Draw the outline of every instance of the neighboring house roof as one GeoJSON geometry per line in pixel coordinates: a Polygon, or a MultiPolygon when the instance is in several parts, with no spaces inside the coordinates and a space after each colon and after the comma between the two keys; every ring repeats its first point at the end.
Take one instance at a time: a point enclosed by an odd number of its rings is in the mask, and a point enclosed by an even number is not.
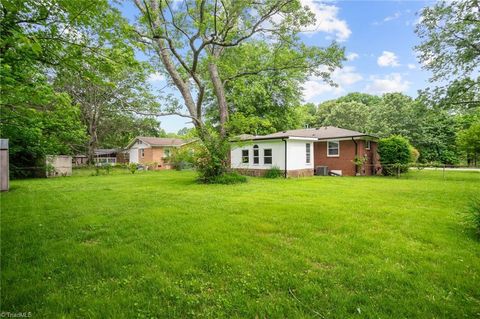
{"type": "Polygon", "coordinates": [[[147,137],[141,137],[141,136],[134,139],[127,145],[127,149],[131,147],[137,140],[139,140],[153,147],[157,147],[176,146],[180,146],[189,143],[193,141],[187,141],[182,139],[174,138],[169,138],[147,137]]]}
{"type": "Polygon", "coordinates": [[[98,155],[102,155],[115,154],[121,151],[120,149],[95,149],[94,153],[98,156],[98,155]]]}
{"type": "Polygon", "coordinates": [[[303,138],[323,140],[326,139],[344,138],[359,137],[375,137],[371,135],[351,130],[330,126],[325,126],[325,127],[290,130],[284,131],[266,135],[256,136],[245,134],[236,137],[236,140],[262,140],[269,139],[292,138],[303,138]]]}
{"type": "MultiPolygon", "coordinates": [[[[94,152],[95,156],[108,155],[112,154],[115,155],[120,152],[122,152],[122,149],[95,149],[94,152]]],[[[77,155],[72,156],[76,158],[87,157],[87,155],[83,154],[75,154],[77,155]]]]}

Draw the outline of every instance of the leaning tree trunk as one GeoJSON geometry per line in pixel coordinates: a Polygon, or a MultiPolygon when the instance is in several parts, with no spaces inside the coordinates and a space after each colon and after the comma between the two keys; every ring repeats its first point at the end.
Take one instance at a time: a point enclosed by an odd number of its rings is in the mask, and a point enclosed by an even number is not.
{"type": "Polygon", "coordinates": [[[91,165],[95,164],[95,150],[97,147],[98,142],[97,135],[97,126],[94,119],[91,124],[90,122],[89,129],[89,134],[90,138],[88,143],[87,154],[87,161],[89,165],[91,165]]]}
{"type": "MultiPolygon", "coordinates": [[[[220,124],[219,132],[222,139],[226,139],[226,126],[228,119],[228,107],[226,98],[224,86],[219,74],[218,67],[215,60],[208,63],[208,68],[210,77],[217,100],[219,112],[219,126],[220,124]]],[[[218,59],[221,53],[222,49],[213,48],[212,51],[214,59],[218,59]]]]}

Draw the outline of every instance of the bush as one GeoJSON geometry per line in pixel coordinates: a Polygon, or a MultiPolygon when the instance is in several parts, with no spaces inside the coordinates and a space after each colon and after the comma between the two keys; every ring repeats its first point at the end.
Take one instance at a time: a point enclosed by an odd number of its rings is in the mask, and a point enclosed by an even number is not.
{"type": "Polygon", "coordinates": [[[417,149],[412,146],[410,149],[410,163],[413,164],[417,163],[419,156],[420,158],[420,153],[417,149]]]}
{"type": "Polygon", "coordinates": [[[194,156],[195,152],[193,148],[193,146],[184,146],[186,147],[176,148],[178,149],[173,149],[171,154],[168,159],[168,163],[175,169],[179,171],[184,169],[187,168],[191,168],[194,164],[194,156]]]}
{"type": "Polygon", "coordinates": [[[194,155],[195,156],[194,163],[196,169],[199,174],[198,181],[205,183],[216,183],[216,179],[227,173],[228,163],[228,154],[230,147],[229,142],[215,136],[211,136],[199,146],[194,155]]]}
{"type": "Polygon", "coordinates": [[[234,172],[230,172],[232,173],[225,173],[221,175],[211,178],[206,182],[203,180],[199,179],[199,181],[203,183],[214,184],[232,184],[243,183],[247,182],[247,178],[244,176],[234,172]]]}
{"type": "Polygon", "coordinates": [[[476,197],[471,200],[468,207],[467,211],[475,229],[476,233],[480,236],[480,197],[476,197]]]}
{"type": "Polygon", "coordinates": [[[283,177],[284,174],[282,170],[280,170],[280,168],[276,166],[273,166],[273,167],[267,170],[264,176],[266,178],[276,178],[283,177]]]}
{"type": "Polygon", "coordinates": [[[378,144],[378,152],[380,156],[380,161],[382,165],[382,171],[384,175],[394,175],[398,173],[404,173],[408,171],[408,165],[411,161],[412,157],[411,149],[413,148],[408,141],[408,140],[401,136],[396,135],[388,138],[381,139],[378,144]]]}
{"type": "Polygon", "coordinates": [[[130,163],[128,166],[129,171],[133,174],[137,171],[137,164],[135,163],[130,163]]]}

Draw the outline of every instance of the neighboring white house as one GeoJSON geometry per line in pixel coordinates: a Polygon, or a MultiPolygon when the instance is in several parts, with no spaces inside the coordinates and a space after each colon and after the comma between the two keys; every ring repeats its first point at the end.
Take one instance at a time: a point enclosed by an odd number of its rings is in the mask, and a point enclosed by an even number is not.
{"type": "Polygon", "coordinates": [[[287,137],[283,139],[272,139],[245,141],[233,144],[231,148],[231,167],[243,173],[256,176],[263,175],[266,170],[276,167],[285,172],[290,176],[306,176],[313,175],[314,161],[313,142],[317,140],[316,138],[300,137],[287,137]]]}

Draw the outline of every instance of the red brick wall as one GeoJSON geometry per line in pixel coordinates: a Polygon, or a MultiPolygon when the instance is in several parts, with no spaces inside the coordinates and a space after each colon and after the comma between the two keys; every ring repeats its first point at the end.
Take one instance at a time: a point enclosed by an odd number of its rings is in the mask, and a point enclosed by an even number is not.
{"type": "MultiPolygon", "coordinates": [[[[339,157],[327,157],[327,142],[314,142],[314,166],[327,166],[329,170],[342,170],[342,174],[348,176],[355,176],[355,164],[352,162],[355,157],[355,143],[351,140],[340,141],[340,153],[339,157]]],[[[366,160],[365,165],[357,172],[363,175],[371,175],[377,171],[379,164],[377,150],[377,143],[372,141],[371,144],[370,150],[366,150],[366,141],[361,140],[357,140],[357,146],[358,156],[366,156],[366,160]]]]}

